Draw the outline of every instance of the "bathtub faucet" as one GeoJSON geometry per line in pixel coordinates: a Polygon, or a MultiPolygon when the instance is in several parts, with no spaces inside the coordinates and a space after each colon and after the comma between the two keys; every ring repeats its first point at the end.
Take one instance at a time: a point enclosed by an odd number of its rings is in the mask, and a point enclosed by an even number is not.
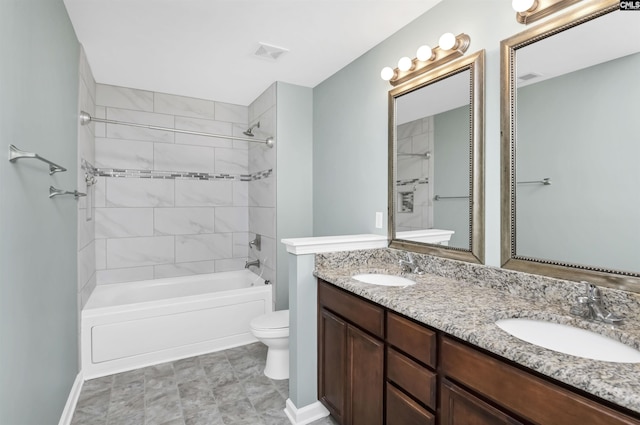
{"type": "Polygon", "coordinates": [[[247,269],[252,266],[260,267],[260,261],[261,260],[257,259],[253,261],[249,261],[247,260],[245,264],[245,269],[247,269]]]}

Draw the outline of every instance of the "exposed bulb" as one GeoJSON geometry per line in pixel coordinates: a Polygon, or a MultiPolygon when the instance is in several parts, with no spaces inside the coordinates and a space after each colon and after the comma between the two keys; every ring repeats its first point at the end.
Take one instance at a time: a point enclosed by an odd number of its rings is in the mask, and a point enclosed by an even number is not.
{"type": "Polygon", "coordinates": [[[452,49],[456,46],[457,42],[455,35],[452,33],[444,33],[439,39],[439,47],[443,50],[447,51],[452,49]]]}
{"type": "Polygon", "coordinates": [[[533,9],[536,2],[536,0],[512,0],[512,6],[515,11],[519,13],[530,11],[532,9],[533,9]]]}
{"type": "Polygon", "coordinates": [[[403,57],[399,59],[398,64],[398,69],[402,71],[407,71],[411,69],[413,65],[413,64],[412,60],[408,57],[403,57]]]}
{"type": "Polygon", "coordinates": [[[423,62],[430,60],[432,58],[433,54],[431,47],[427,45],[423,45],[418,48],[416,55],[417,59],[423,62]]]}
{"type": "Polygon", "coordinates": [[[390,67],[384,67],[381,71],[380,75],[383,80],[386,81],[390,81],[393,77],[395,73],[395,71],[390,67]]]}

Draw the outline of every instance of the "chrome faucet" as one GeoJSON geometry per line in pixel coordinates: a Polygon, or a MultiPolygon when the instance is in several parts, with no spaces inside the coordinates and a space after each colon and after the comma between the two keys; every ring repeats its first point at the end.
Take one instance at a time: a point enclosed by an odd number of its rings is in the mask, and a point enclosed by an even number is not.
{"type": "Polygon", "coordinates": [[[259,259],[257,259],[253,261],[246,261],[244,268],[247,269],[252,266],[255,266],[259,268],[261,263],[259,259]]]}
{"type": "Polygon", "coordinates": [[[425,274],[425,271],[416,263],[415,263],[411,253],[407,253],[407,260],[399,259],[399,263],[402,268],[404,272],[413,273],[419,275],[425,274]]]}
{"type": "Polygon", "coordinates": [[[588,320],[599,321],[610,324],[619,324],[623,319],[606,310],[603,306],[600,291],[596,286],[585,281],[579,282],[585,285],[586,295],[575,298],[578,303],[571,307],[570,312],[571,314],[588,320]]]}

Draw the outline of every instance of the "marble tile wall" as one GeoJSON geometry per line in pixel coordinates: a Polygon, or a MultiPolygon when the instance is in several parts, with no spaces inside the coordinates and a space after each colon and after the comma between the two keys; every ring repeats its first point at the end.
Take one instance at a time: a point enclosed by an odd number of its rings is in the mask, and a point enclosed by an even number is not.
{"type": "Polygon", "coordinates": [[[396,231],[403,231],[428,229],[433,227],[433,208],[432,201],[433,195],[432,184],[427,183],[433,181],[433,159],[429,160],[420,157],[401,155],[399,154],[423,154],[430,151],[433,156],[434,148],[434,134],[433,117],[431,116],[399,125],[397,129],[398,146],[397,173],[397,192],[411,192],[410,197],[412,201],[413,211],[401,210],[401,199],[396,199],[396,231]]]}
{"type": "MultiPolygon", "coordinates": [[[[95,165],[97,169],[111,171],[98,178],[95,197],[95,258],[98,284],[103,284],[242,269],[248,256],[249,233],[257,230],[273,238],[275,232],[263,222],[269,222],[269,213],[258,213],[253,227],[249,224],[253,215],[249,206],[250,169],[264,171],[272,166],[263,161],[250,167],[250,152],[255,149],[247,142],[111,124],[95,123],[95,165]],[[166,178],[159,172],[184,173],[198,173],[189,177],[166,178]],[[228,178],[204,178],[228,173],[228,178]]],[[[128,88],[98,84],[95,90],[96,102],[95,115],[101,118],[226,135],[241,136],[248,127],[249,107],[128,88]]],[[[275,125],[268,125],[266,119],[261,128],[270,134],[275,131],[275,125]]],[[[256,144],[258,151],[265,151],[264,145],[256,144]]],[[[257,185],[262,189],[266,183],[262,182],[257,185]]],[[[268,206],[275,211],[275,202],[268,206]]]]}
{"type": "MultiPolygon", "coordinates": [[[[276,239],[276,150],[278,146],[277,142],[272,150],[258,144],[250,144],[249,151],[248,172],[253,175],[268,170],[273,170],[262,178],[251,180],[248,185],[248,223],[250,235],[260,234],[262,238],[262,249],[258,251],[252,248],[248,254],[251,259],[260,258],[262,265],[261,269],[264,278],[272,282],[274,291],[273,293],[274,309],[276,297],[276,249],[278,241],[276,239]]],[[[252,125],[259,121],[260,129],[253,130],[255,135],[262,136],[272,135],[277,141],[276,126],[276,83],[274,83],[249,106],[249,124],[252,125]]]]}

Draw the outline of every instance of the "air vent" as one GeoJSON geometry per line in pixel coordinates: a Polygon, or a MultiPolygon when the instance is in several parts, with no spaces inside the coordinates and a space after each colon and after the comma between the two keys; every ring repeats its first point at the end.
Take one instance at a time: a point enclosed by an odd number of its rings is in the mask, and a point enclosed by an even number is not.
{"type": "Polygon", "coordinates": [[[521,81],[526,81],[537,78],[541,77],[541,74],[534,73],[532,72],[533,73],[528,73],[520,76],[517,78],[521,81]]]}
{"type": "Polygon", "coordinates": [[[281,56],[289,51],[289,50],[285,48],[272,45],[266,43],[258,42],[259,48],[254,52],[255,56],[272,61],[278,60],[281,56]]]}

